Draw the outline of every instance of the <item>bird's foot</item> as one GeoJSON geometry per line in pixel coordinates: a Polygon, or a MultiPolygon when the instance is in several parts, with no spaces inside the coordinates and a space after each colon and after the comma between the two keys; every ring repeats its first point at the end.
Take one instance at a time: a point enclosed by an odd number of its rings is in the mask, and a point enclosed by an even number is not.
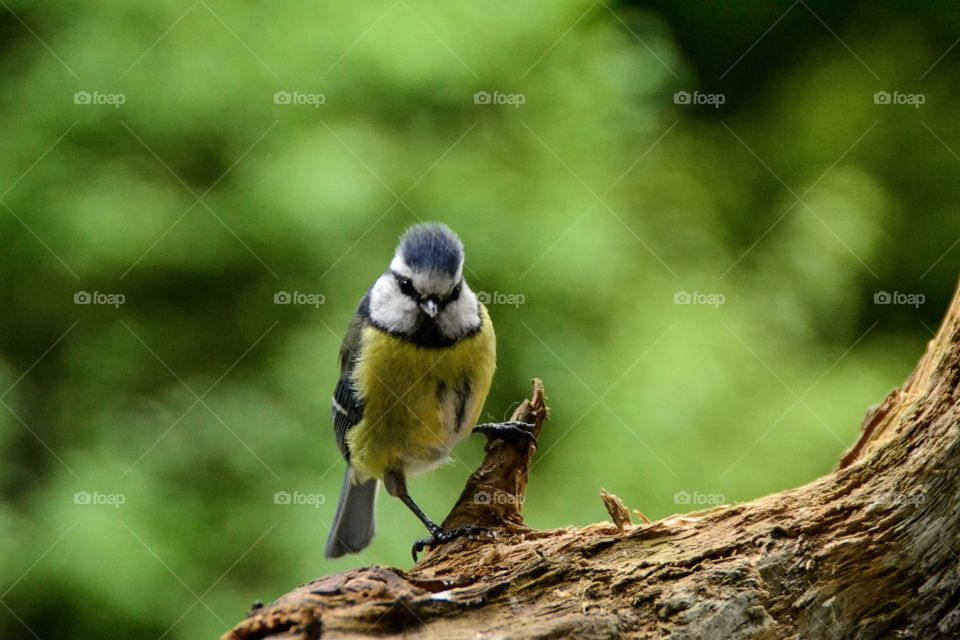
{"type": "Polygon", "coordinates": [[[416,562],[418,553],[426,549],[434,547],[464,537],[474,539],[483,535],[492,536],[491,530],[476,526],[465,526],[454,529],[443,529],[438,527],[432,533],[431,537],[417,540],[412,547],[412,553],[414,562],[416,562]]]}
{"type": "Polygon", "coordinates": [[[535,428],[534,424],[517,421],[508,421],[500,423],[488,423],[475,426],[472,432],[482,434],[490,438],[494,438],[508,440],[525,440],[534,446],[537,446],[538,442],[536,437],[533,432],[535,428]]]}

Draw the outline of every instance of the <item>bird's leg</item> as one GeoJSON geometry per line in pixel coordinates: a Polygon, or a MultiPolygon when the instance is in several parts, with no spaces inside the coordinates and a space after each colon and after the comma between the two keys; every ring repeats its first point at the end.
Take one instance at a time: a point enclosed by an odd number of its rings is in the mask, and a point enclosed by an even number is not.
{"type": "Polygon", "coordinates": [[[488,533],[488,530],[477,526],[466,526],[453,529],[444,529],[428,518],[407,493],[400,496],[403,502],[423,523],[430,533],[430,537],[416,540],[412,548],[412,556],[415,563],[419,553],[425,549],[440,545],[462,537],[474,538],[488,533]]]}
{"type": "Polygon", "coordinates": [[[513,440],[522,439],[527,441],[532,445],[537,446],[537,439],[533,432],[535,425],[528,423],[516,421],[509,421],[500,423],[488,423],[476,425],[471,432],[482,434],[490,438],[506,439],[513,440]]]}
{"type": "Polygon", "coordinates": [[[404,493],[397,497],[410,509],[425,526],[432,535],[435,535],[443,529],[430,519],[419,507],[413,500],[408,493],[404,493]]]}
{"type": "Polygon", "coordinates": [[[429,518],[413,500],[407,491],[405,479],[402,473],[389,469],[384,475],[384,484],[389,494],[400,499],[424,525],[430,533],[430,537],[416,540],[412,548],[413,561],[417,562],[417,554],[426,548],[430,548],[453,540],[462,537],[468,537],[472,538],[487,533],[486,529],[475,526],[467,526],[454,529],[444,529],[429,518]]]}

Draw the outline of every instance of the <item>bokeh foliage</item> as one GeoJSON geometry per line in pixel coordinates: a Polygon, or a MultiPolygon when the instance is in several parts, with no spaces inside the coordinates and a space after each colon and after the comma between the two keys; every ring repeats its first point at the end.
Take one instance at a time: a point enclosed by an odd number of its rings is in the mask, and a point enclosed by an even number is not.
{"type": "MultiPolygon", "coordinates": [[[[399,232],[419,219],[443,219],[465,239],[472,288],[524,303],[490,305],[499,338],[500,366],[484,415],[503,418],[537,375],[545,380],[553,412],[534,469],[524,514],[535,528],[590,523],[606,517],[597,492],[604,486],[652,518],[705,506],[681,500],[742,501],[809,481],[826,472],[857,433],[863,412],[906,377],[937,324],[957,279],[960,129],[954,111],[960,53],[951,50],[960,21],[942,9],[869,3],[605,4],[579,0],[542,3],[279,3],[273,6],[219,1],[42,3],[8,0],[0,12],[0,195],[0,574],[0,635],[52,637],[213,637],[240,618],[253,599],[270,599],[319,574],[372,562],[407,565],[410,543],[424,532],[399,503],[380,499],[380,535],[363,555],[328,564],[321,553],[343,469],[331,435],[328,408],[339,338],[361,294],[386,265],[399,232]],[[123,294],[120,307],[73,304],[79,291],[123,294]],[[321,306],[273,304],[277,291],[324,294],[321,306]],[[921,107],[875,104],[877,90],[925,96],[921,107]],[[724,95],[721,107],[675,104],[677,91],[724,95]],[[75,104],[75,91],[124,96],[122,106],[75,104]],[[477,91],[523,95],[521,106],[474,103],[477,91]],[[920,306],[873,303],[880,291],[924,295],[920,306]],[[722,305],[674,304],[683,291],[723,295],[722,305]],[[327,497],[320,506],[275,504],[276,492],[327,497]],[[325,96],[322,105],[274,103],[277,91],[325,96]],[[120,506],[76,504],[74,494],[122,495],[120,506]]],[[[458,448],[454,463],[411,484],[429,514],[441,519],[482,452],[477,440],[458,448]]]]}

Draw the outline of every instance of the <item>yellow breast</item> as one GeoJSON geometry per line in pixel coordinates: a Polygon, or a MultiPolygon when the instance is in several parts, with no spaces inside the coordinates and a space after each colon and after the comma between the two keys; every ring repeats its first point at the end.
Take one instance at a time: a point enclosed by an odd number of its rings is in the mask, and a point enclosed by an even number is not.
{"type": "Polygon", "coordinates": [[[388,468],[411,474],[425,470],[445,460],[451,448],[470,433],[480,414],[491,384],[496,362],[495,334],[486,309],[481,309],[481,330],[449,347],[423,348],[370,326],[363,329],[360,356],[354,371],[354,385],[364,401],[364,417],[347,435],[351,463],[362,476],[381,478],[388,468]]]}

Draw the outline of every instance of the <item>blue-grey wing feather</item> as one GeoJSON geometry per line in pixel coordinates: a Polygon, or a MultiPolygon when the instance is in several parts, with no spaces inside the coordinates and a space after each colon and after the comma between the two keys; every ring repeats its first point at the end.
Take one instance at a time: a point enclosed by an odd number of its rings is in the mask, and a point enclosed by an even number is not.
{"type": "Polygon", "coordinates": [[[353,384],[351,376],[357,360],[361,343],[363,326],[366,322],[367,311],[369,302],[366,296],[361,302],[349,326],[341,347],[339,357],[340,375],[334,391],[332,402],[332,419],[337,446],[344,457],[349,461],[349,450],[346,440],[348,431],[363,419],[363,403],[353,384]]]}

